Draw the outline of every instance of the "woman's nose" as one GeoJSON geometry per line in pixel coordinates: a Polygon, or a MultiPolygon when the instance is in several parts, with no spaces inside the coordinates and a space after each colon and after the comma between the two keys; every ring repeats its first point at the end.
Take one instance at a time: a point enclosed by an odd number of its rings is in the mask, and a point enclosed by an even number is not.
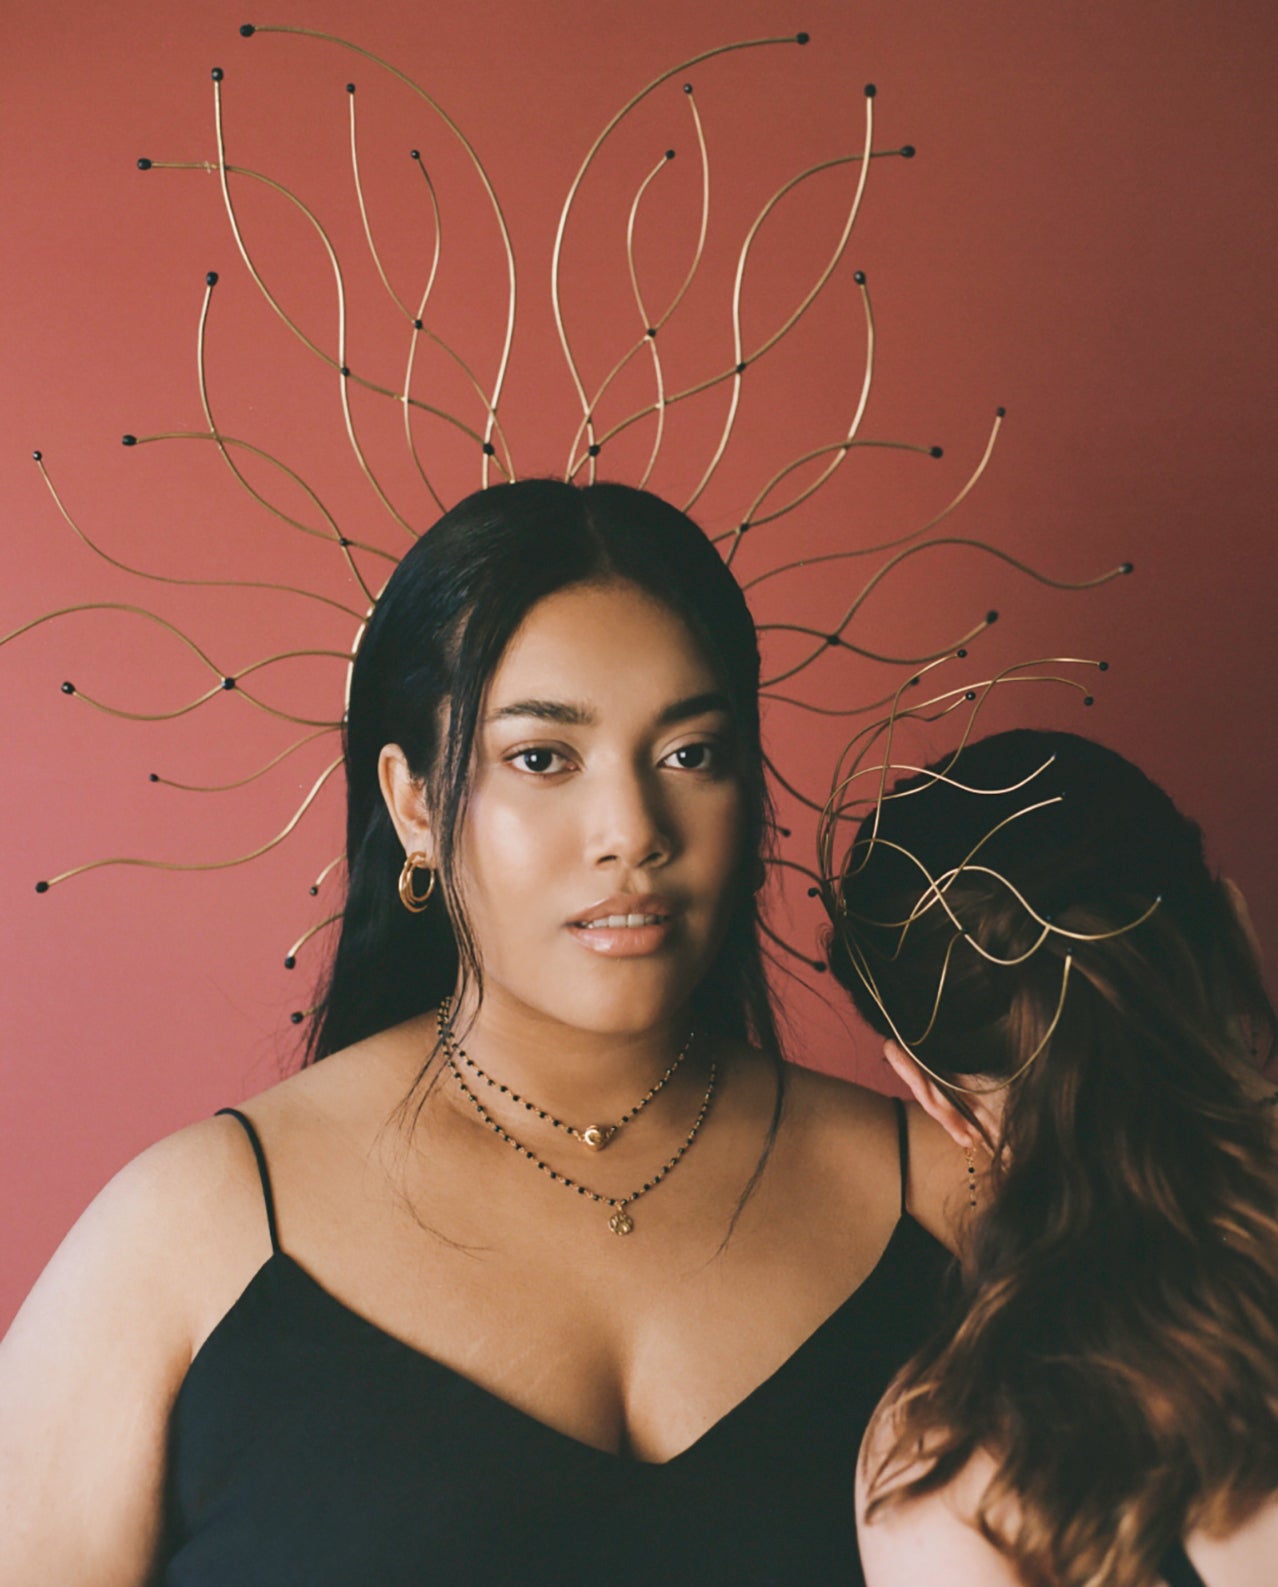
{"type": "Polygon", "coordinates": [[[669,813],[664,804],[656,774],[627,768],[600,778],[592,808],[588,858],[597,866],[614,865],[636,870],[660,867],[669,861],[676,848],[669,813]]]}

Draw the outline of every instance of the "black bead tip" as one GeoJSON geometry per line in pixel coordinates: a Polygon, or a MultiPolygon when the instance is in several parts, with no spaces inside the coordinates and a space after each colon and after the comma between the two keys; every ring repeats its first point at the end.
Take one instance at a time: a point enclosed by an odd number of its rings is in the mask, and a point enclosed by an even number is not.
{"type": "Polygon", "coordinates": [[[137,437],[131,434],[126,434],[121,437],[121,444],[126,447],[131,447],[137,445],[137,437]]]}
{"type": "Polygon", "coordinates": [[[1131,574],[1134,570],[1134,565],[1130,562],[1126,562],[1121,565],[1119,570],[1123,575],[1131,574]]]}
{"type": "Polygon", "coordinates": [[[827,972],[828,967],[823,961],[812,961],[812,968],[816,974],[823,974],[827,972]]]}
{"type": "Polygon", "coordinates": [[[943,448],[939,446],[932,446],[929,450],[929,455],[933,458],[938,459],[943,457],[943,448]]]}
{"type": "Polygon", "coordinates": [[[864,285],[866,281],[866,275],[864,271],[858,270],[854,272],[854,282],[858,285],[864,285]]]}
{"type": "Polygon", "coordinates": [[[676,151],[672,148],[666,150],[664,158],[668,161],[673,160],[676,156],[676,151]]]}
{"type": "Polygon", "coordinates": [[[410,158],[416,161],[421,161],[421,155],[418,149],[415,148],[410,150],[410,158]]]}
{"type": "Polygon", "coordinates": [[[646,328],[645,335],[647,338],[652,339],[656,337],[658,328],[650,326],[646,328]]]}
{"type": "Polygon", "coordinates": [[[284,958],[284,966],[286,970],[291,970],[295,968],[296,960],[294,956],[290,954],[284,958]]]}
{"type": "Polygon", "coordinates": [[[349,378],[351,372],[349,366],[344,365],[340,367],[340,373],[343,378],[349,378]]]}
{"type": "Polygon", "coordinates": [[[957,650],[955,654],[957,659],[966,659],[968,654],[967,648],[963,647],[957,650]]]}
{"type": "Polygon", "coordinates": [[[36,448],[32,453],[33,460],[37,462],[42,461],[42,451],[36,448]]]}
{"type": "Polygon", "coordinates": [[[49,882],[42,880],[36,883],[34,890],[39,894],[47,893],[49,889],[49,882]]]}
{"type": "Polygon", "coordinates": [[[689,82],[683,84],[683,92],[689,96],[693,93],[693,84],[689,82]]]}
{"type": "Polygon", "coordinates": [[[797,33],[795,41],[800,46],[806,45],[810,40],[810,34],[805,31],[797,33]]]}
{"type": "Polygon", "coordinates": [[[778,833],[783,837],[789,839],[792,835],[792,830],[786,827],[778,826],[777,829],[778,833]]]}
{"type": "Polygon", "coordinates": [[[148,780],[152,783],[158,783],[160,779],[158,774],[152,772],[148,774],[148,780]]]}
{"type": "Polygon", "coordinates": [[[916,154],[916,148],[912,145],[906,145],[901,147],[900,154],[902,158],[909,159],[913,159],[916,154]]]}
{"type": "Polygon", "coordinates": [[[591,443],[588,448],[588,455],[592,457],[596,457],[600,454],[601,448],[600,444],[596,443],[591,443]]]}
{"type": "Polygon", "coordinates": [[[313,897],[318,895],[319,891],[318,885],[313,884],[308,888],[309,895],[313,897]]]}
{"type": "Polygon", "coordinates": [[[346,83],[346,92],[350,95],[354,95],[357,86],[351,82],[346,83]]]}
{"type": "Polygon", "coordinates": [[[237,680],[232,676],[222,677],[221,684],[222,691],[233,691],[237,685],[237,680]]]}
{"type": "Polygon", "coordinates": [[[999,613],[996,609],[992,609],[987,612],[985,620],[987,625],[992,625],[999,620],[999,613]]]}
{"type": "Polygon", "coordinates": [[[1085,707],[1089,707],[1093,706],[1095,702],[1093,696],[1088,695],[1083,698],[1083,704],[1085,707]]]}
{"type": "Polygon", "coordinates": [[[221,82],[224,78],[224,73],[222,68],[218,67],[214,67],[211,71],[211,77],[214,82],[221,82]]]}
{"type": "Polygon", "coordinates": [[[966,690],[964,697],[966,701],[973,701],[977,698],[975,690],[966,690]]]}
{"type": "Polygon", "coordinates": [[[1005,417],[1007,411],[1005,407],[1000,405],[996,410],[996,416],[1000,419],[1005,417]]]}
{"type": "Polygon", "coordinates": [[[735,371],[738,375],[742,374],[746,371],[747,365],[747,361],[740,361],[735,367],[735,371]]]}
{"type": "Polygon", "coordinates": [[[214,271],[210,271],[206,273],[205,281],[208,287],[213,287],[218,283],[219,277],[218,272],[214,271]]]}
{"type": "Polygon", "coordinates": [[[916,675],[909,680],[909,687],[918,687],[921,683],[921,677],[916,675]]]}
{"type": "Polygon", "coordinates": [[[1098,670],[1102,672],[1108,672],[1110,664],[1106,661],[1101,660],[1098,664],[1098,670]]]}
{"type": "Polygon", "coordinates": [[[837,647],[841,642],[839,634],[835,633],[824,635],[824,644],[830,647],[837,647]]]}
{"type": "Polygon", "coordinates": [[[351,541],[346,536],[339,536],[338,539],[339,546],[344,549],[349,548],[351,541]]]}
{"type": "Polygon", "coordinates": [[[807,896],[811,898],[819,896],[821,890],[816,886],[810,886],[807,890],[807,896]]]}
{"type": "Polygon", "coordinates": [[[64,681],[60,686],[61,692],[69,696],[74,695],[76,691],[75,686],[71,681],[64,681]]]}
{"type": "Polygon", "coordinates": [[[300,1011],[293,1011],[289,1017],[292,1024],[299,1025],[303,1022],[305,1015],[300,1011]]]}
{"type": "Polygon", "coordinates": [[[495,447],[493,443],[489,442],[483,442],[482,449],[484,455],[489,456],[495,455],[495,447]]]}
{"type": "Polygon", "coordinates": [[[872,83],[867,83],[864,90],[866,98],[874,98],[877,93],[876,85],[872,83]]]}
{"type": "Polygon", "coordinates": [[[145,171],[152,168],[152,162],[149,158],[143,157],[139,157],[136,162],[137,168],[141,171],[145,171]]]}
{"type": "Polygon", "coordinates": [[[250,24],[244,24],[239,27],[239,32],[242,37],[247,38],[253,36],[256,30],[254,25],[250,24]]]}
{"type": "Polygon", "coordinates": [[[413,322],[414,329],[419,331],[424,329],[424,321],[417,317],[413,322]]]}

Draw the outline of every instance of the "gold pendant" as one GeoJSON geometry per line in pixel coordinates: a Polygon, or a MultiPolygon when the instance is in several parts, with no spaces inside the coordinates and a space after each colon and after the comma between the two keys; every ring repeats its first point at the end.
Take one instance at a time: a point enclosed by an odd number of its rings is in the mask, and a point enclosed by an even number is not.
{"type": "Polygon", "coordinates": [[[593,1152],[599,1152],[607,1146],[616,1132],[618,1127],[614,1125],[598,1125],[592,1124],[580,1132],[580,1140],[583,1146],[593,1152]]]}
{"type": "Polygon", "coordinates": [[[630,1234],[634,1227],[633,1222],[623,1206],[616,1210],[609,1220],[609,1228],[616,1235],[622,1236],[630,1234]]]}

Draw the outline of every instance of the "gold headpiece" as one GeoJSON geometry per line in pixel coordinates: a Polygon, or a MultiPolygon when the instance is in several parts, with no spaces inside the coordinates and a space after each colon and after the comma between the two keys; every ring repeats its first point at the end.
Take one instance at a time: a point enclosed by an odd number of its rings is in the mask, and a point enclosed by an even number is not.
{"type": "MultiPolygon", "coordinates": [[[[235,487],[274,518],[330,553],[344,580],[340,589],[259,579],[178,578],[135,567],[97,544],[62,497],[39,450],[35,461],[65,522],[88,548],[111,566],[155,584],[260,591],[313,604],[358,625],[352,645],[279,650],[231,670],[180,626],[149,606],[116,601],[79,602],[45,613],[0,636],[1,647],[39,626],[90,611],[116,611],[187,648],[210,674],[207,688],[165,711],[130,710],[68,680],[62,691],[97,710],[135,721],[167,722],[205,708],[222,693],[304,732],[262,764],[216,786],[151,773],[151,781],[184,791],[213,792],[247,787],[304,746],[340,732],[341,718],[329,705],[308,710],[274,704],[261,686],[285,662],[350,662],[376,597],[403,550],[448,503],[435,455],[459,450],[474,487],[517,478],[505,401],[516,325],[517,277],[512,233],[493,183],[474,146],[434,96],[391,64],[352,44],[308,29],[244,26],[243,37],[281,36],[343,52],[412,95],[430,138],[440,137],[438,164],[478,180],[506,286],[493,318],[501,343],[486,370],[444,330],[434,305],[444,270],[445,206],[431,160],[412,148],[412,181],[425,233],[418,278],[407,286],[380,244],[366,187],[355,83],[346,84],[350,170],[364,243],[403,333],[396,365],[389,373],[355,351],[347,278],[332,231],[311,202],[267,173],[230,160],[234,110],[221,67],[212,70],[212,150],[204,161],[138,160],[145,172],[197,172],[215,179],[230,232],[250,281],[283,329],[303,345],[334,390],[350,455],[388,522],[385,536],[351,528],[298,467],[243,435],[229,433],[216,415],[208,353],[219,276],[209,271],[198,316],[197,377],[203,427],[123,437],[126,448],[195,444],[214,448],[235,487]],[[323,334],[288,311],[260,255],[248,213],[266,199],[283,208],[319,244],[332,283],[336,323],[323,334]],[[380,458],[387,435],[367,433],[368,408],[388,404],[403,451],[401,474],[416,483],[418,506],[408,506],[380,458]]],[[[842,271],[874,160],[913,157],[913,147],[875,148],[875,89],[866,86],[858,147],[834,153],[783,182],[759,207],[738,243],[727,302],[730,351],[689,379],[669,345],[702,272],[710,227],[710,142],[688,73],[720,57],[807,44],[804,34],[741,41],[703,52],[659,75],[629,99],[594,138],[571,182],[553,236],[549,291],[555,330],[580,411],[562,451],[564,479],[594,481],[601,462],[649,428],[633,483],[652,486],[674,421],[700,396],[720,393],[725,407],[693,486],[678,503],[691,510],[721,473],[760,367],[842,271]],[[625,222],[625,256],[634,320],[596,360],[583,354],[566,283],[582,198],[607,143],[646,101],[668,87],[692,135],[700,181],[686,266],[662,296],[641,264],[644,223],[674,152],[668,148],[636,174],[625,222]],[[766,334],[747,335],[743,304],[760,238],[783,200],[828,171],[847,177],[837,237],[824,262],[766,334]],[[651,385],[643,401],[625,395],[643,368],[651,385]]],[[[1130,570],[1127,565],[1085,582],[1055,581],[985,541],[936,532],[969,495],[989,463],[1004,419],[999,408],[983,451],[953,496],[911,531],[804,556],[779,543],[775,563],[742,579],[763,635],[795,648],[764,680],[764,699],[807,713],[838,718],[892,706],[888,718],[860,735],[867,745],[887,734],[879,794],[889,772],[893,726],[902,716],[945,711],[1000,684],[1036,676],[1032,669],[1010,669],[981,684],[950,689],[906,713],[899,708],[905,689],[956,658],[997,618],[993,612],[961,624],[960,635],[923,655],[893,654],[858,636],[858,620],[870,595],[902,565],[944,547],[967,547],[1059,589],[1086,589],[1130,570]],[[799,570],[866,557],[877,559],[833,624],[768,619],[764,601],[799,570]],[[888,699],[829,707],[786,688],[829,652],[903,669],[909,675],[888,699]]],[[[814,498],[853,453],[879,447],[939,458],[939,446],[865,436],[878,337],[866,276],[851,272],[865,324],[864,361],[848,395],[849,418],[776,469],[750,480],[750,459],[736,463],[740,506],[716,539],[731,566],[744,545],[814,498]]],[[[225,870],[265,855],[293,833],[342,762],[334,755],[281,827],[244,854],[179,862],[132,856],[89,859],[36,884],[40,892],[102,866],[127,865],[179,871],[225,870]]],[[[329,915],[304,931],[285,956],[290,968],[306,943],[338,916],[329,915]]],[[[823,809],[769,763],[780,787],[814,813],[823,809]]],[[[309,892],[317,895],[340,861],[319,868],[309,892]]],[[[814,969],[822,965],[774,936],[780,947],[814,969]]],[[[813,877],[806,867],[783,857],[777,863],[813,877]]]]}

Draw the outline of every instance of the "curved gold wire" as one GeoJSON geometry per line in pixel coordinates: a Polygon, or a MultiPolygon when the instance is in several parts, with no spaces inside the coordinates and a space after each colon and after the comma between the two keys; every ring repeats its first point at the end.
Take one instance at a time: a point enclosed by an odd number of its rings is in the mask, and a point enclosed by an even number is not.
{"type": "Polygon", "coordinates": [[[486,170],[469,140],[440,104],[416,81],[384,59],[345,39],[313,29],[281,25],[254,27],[255,34],[269,33],[292,34],[331,44],[360,56],[390,74],[431,108],[461,145],[480,181],[493,211],[501,237],[507,270],[508,300],[504,341],[491,393],[486,400],[489,417],[483,438],[481,488],[488,486],[489,447],[509,363],[515,325],[516,293],[515,257],[507,223],[495,190],[486,170]]]}
{"type": "Polygon", "coordinates": [[[346,302],[344,281],[335,248],[319,218],[294,192],[264,173],[225,162],[221,106],[220,83],[215,81],[215,120],[219,159],[215,166],[207,162],[153,162],[153,169],[202,170],[217,174],[233,238],[250,275],[273,312],[310,352],[334,371],[349,370],[342,380],[398,402],[410,401],[417,408],[455,427],[482,448],[488,438],[450,412],[390,388],[349,369],[346,359],[346,302]],[[232,175],[259,183],[280,195],[296,208],[310,224],[325,250],[334,278],[338,302],[338,357],[325,352],[287,313],[266,284],[248,250],[230,192],[228,177],[232,175]]]}
{"type": "Polygon", "coordinates": [[[859,213],[869,171],[872,147],[874,95],[865,96],[866,116],[865,146],[852,202],[843,229],[830,259],[814,284],[788,319],[747,358],[744,353],[741,326],[741,296],[749,254],[761,226],[783,196],[811,176],[830,167],[837,162],[825,162],[808,170],[782,187],[764,207],[748,232],[739,257],[732,294],[732,319],[735,368],[729,410],[717,446],[701,479],[684,505],[684,512],[689,512],[708,485],[726,450],[739,406],[742,379],[746,368],[758,360],[790,331],[823,289],[842,257],[859,213]]]}
{"type": "Polygon", "coordinates": [[[225,674],[195,641],[175,624],[148,609],[124,602],[92,602],[78,604],[43,614],[0,637],[0,647],[46,623],[74,614],[95,611],[117,611],[141,617],[159,626],[180,640],[219,680],[215,686],[196,699],[172,711],[157,713],[139,713],[108,705],[85,693],[77,686],[64,686],[64,690],[93,708],[113,716],[136,721],[167,721],[188,714],[220,693],[232,691],[263,712],[301,726],[336,727],[339,723],[300,717],[271,706],[240,686],[240,678],[284,660],[312,658],[340,659],[349,663],[349,653],[317,649],[283,652],[252,663],[235,674],[225,674]]]}
{"type": "MultiPolygon", "coordinates": [[[[1006,412],[999,408],[983,453],[972,473],[956,495],[931,519],[920,527],[891,541],[805,558],[766,570],[742,585],[747,591],[774,577],[801,568],[894,550],[927,534],[961,505],[987,470],[1006,412]]],[[[798,460],[795,467],[822,454],[818,451],[798,460]]],[[[774,514],[766,518],[753,520],[750,527],[770,521],[774,514]]],[[[790,506],[797,506],[801,498],[797,498],[790,506]]]]}
{"type": "Polygon", "coordinates": [[[838,630],[831,631],[834,643],[830,643],[830,637],[804,625],[776,623],[758,625],[758,632],[794,632],[821,639],[821,644],[806,658],[782,672],[770,676],[762,682],[761,687],[772,688],[803,671],[817,660],[827,649],[842,649],[866,659],[893,666],[920,666],[946,659],[954,653],[955,649],[964,647],[991,626],[987,618],[977,623],[955,641],[925,655],[916,657],[887,655],[856,644],[842,637],[838,630]]]}
{"type": "Polygon", "coordinates": [[[656,464],[665,432],[666,394],[663,362],[657,338],[684,299],[695,278],[703,258],[708,229],[710,187],[708,154],[703,126],[690,83],[685,85],[685,97],[690,108],[697,145],[701,183],[701,201],[698,234],[689,267],[664,311],[654,318],[649,314],[639,281],[634,248],[634,236],[639,207],[648,187],[673,154],[673,149],[652,169],[636,193],[629,211],[626,234],[627,266],[643,332],[620,359],[596,391],[571,441],[565,479],[571,483],[586,462],[594,476],[595,454],[588,449],[578,457],[578,449],[587,430],[592,429],[594,415],[612,383],[644,344],[648,346],[656,391],[652,410],[656,416],[653,445],[638,488],[645,489],[656,464]]]}
{"type": "Polygon", "coordinates": [[[313,896],[317,894],[332,872],[344,863],[345,855],[339,854],[329,861],[316,876],[309,890],[313,896]]]}
{"type": "Polygon", "coordinates": [[[343,918],[343,912],[339,910],[331,914],[302,933],[290,947],[285,956],[285,966],[290,969],[294,967],[297,955],[305,945],[327,928],[343,918]]]}
{"type": "Polygon", "coordinates": [[[157,573],[135,567],[108,553],[91,538],[71,515],[54,484],[42,456],[35,460],[44,482],[61,516],[81,542],[101,560],[121,571],[141,579],[175,586],[201,588],[256,589],[297,595],[329,606],[350,616],[360,615],[354,609],[335,599],[316,591],[269,581],[187,578],[157,573]]]}
{"type": "MultiPolygon", "coordinates": [[[[582,183],[604,144],[618,125],[647,97],[671,78],[715,57],[749,49],[794,43],[799,41],[792,35],[753,39],[715,47],[688,58],[654,78],[615,113],[591,145],[571,183],[557,225],[551,264],[551,296],[552,310],[562,351],[587,424],[587,431],[591,444],[598,444],[593,428],[589,399],[566,331],[560,287],[560,272],[563,247],[570,216],[582,183]]],[[[570,461],[567,478],[574,478],[576,470],[570,461]]]]}
{"type": "Polygon", "coordinates": [[[866,321],[866,355],[860,396],[843,442],[809,451],[775,473],[746,509],[732,535],[725,560],[731,566],[743,535],[750,529],[776,520],[792,511],[818,491],[839,467],[851,450],[867,408],[872,384],[875,348],[875,324],[868,289],[862,276],[858,282],[866,321]],[[767,514],[758,515],[758,509],[780,483],[797,469],[833,450],[833,459],[807,487],[800,491],[783,506],[767,514]]]}
{"type": "Polygon", "coordinates": [[[276,766],[306,745],[339,730],[340,724],[334,724],[304,735],[276,755],[263,766],[243,777],[230,782],[210,785],[203,785],[186,783],[155,773],[150,773],[150,780],[154,783],[181,791],[204,793],[216,793],[236,790],[250,784],[264,776],[276,766]]]}
{"type": "MultiPolygon", "coordinates": [[[[842,638],[843,633],[875,588],[902,563],[913,557],[943,546],[963,547],[981,552],[1003,562],[1044,586],[1064,590],[1076,591],[1098,587],[1126,574],[1128,563],[1088,580],[1070,581],[1053,578],[1024,561],[986,542],[959,536],[940,536],[926,541],[904,546],[880,566],[866,582],[831,633],[838,638],[838,645],[863,655],[869,654],[842,638]]],[[[827,635],[802,625],[773,624],[760,626],[760,630],[799,632],[821,639],[821,643],[807,658],[785,673],[769,678],[764,686],[771,687],[811,665],[830,646],[827,635]]],[[[944,650],[919,658],[888,658],[875,655],[871,659],[897,662],[903,665],[931,659],[954,650],[955,646],[948,646],[944,650]]],[[[977,635],[987,624],[981,624],[956,643],[961,646],[977,635]]]]}
{"type": "Polygon", "coordinates": [[[114,857],[96,860],[64,871],[37,885],[37,891],[46,892],[61,883],[94,870],[110,867],[123,866],[179,872],[205,872],[233,868],[251,861],[275,848],[289,836],[316,798],[331,775],[342,763],[340,757],[322,772],[300,805],[286,824],[274,837],[250,852],[227,860],[204,862],[166,862],[137,857],[114,857]]]}
{"type": "MultiPolygon", "coordinates": [[[[336,521],[315,492],[294,470],[261,449],[222,434],[214,418],[208,386],[206,366],[206,335],[214,280],[208,278],[197,330],[197,381],[203,414],[209,427],[209,436],[235,480],[252,499],[289,525],[319,538],[333,538],[341,549],[348,569],[367,599],[372,599],[369,589],[351,553],[352,547],[392,559],[379,548],[351,540],[343,535],[336,521]],[[271,464],[296,483],[319,510],[329,526],[331,536],[302,523],[277,507],[253,486],[235,462],[229,449],[234,445],[241,446],[271,464]]],[[[170,434],[166,436],[143,438],[143,441],[197,437],[170,434]]]]}

